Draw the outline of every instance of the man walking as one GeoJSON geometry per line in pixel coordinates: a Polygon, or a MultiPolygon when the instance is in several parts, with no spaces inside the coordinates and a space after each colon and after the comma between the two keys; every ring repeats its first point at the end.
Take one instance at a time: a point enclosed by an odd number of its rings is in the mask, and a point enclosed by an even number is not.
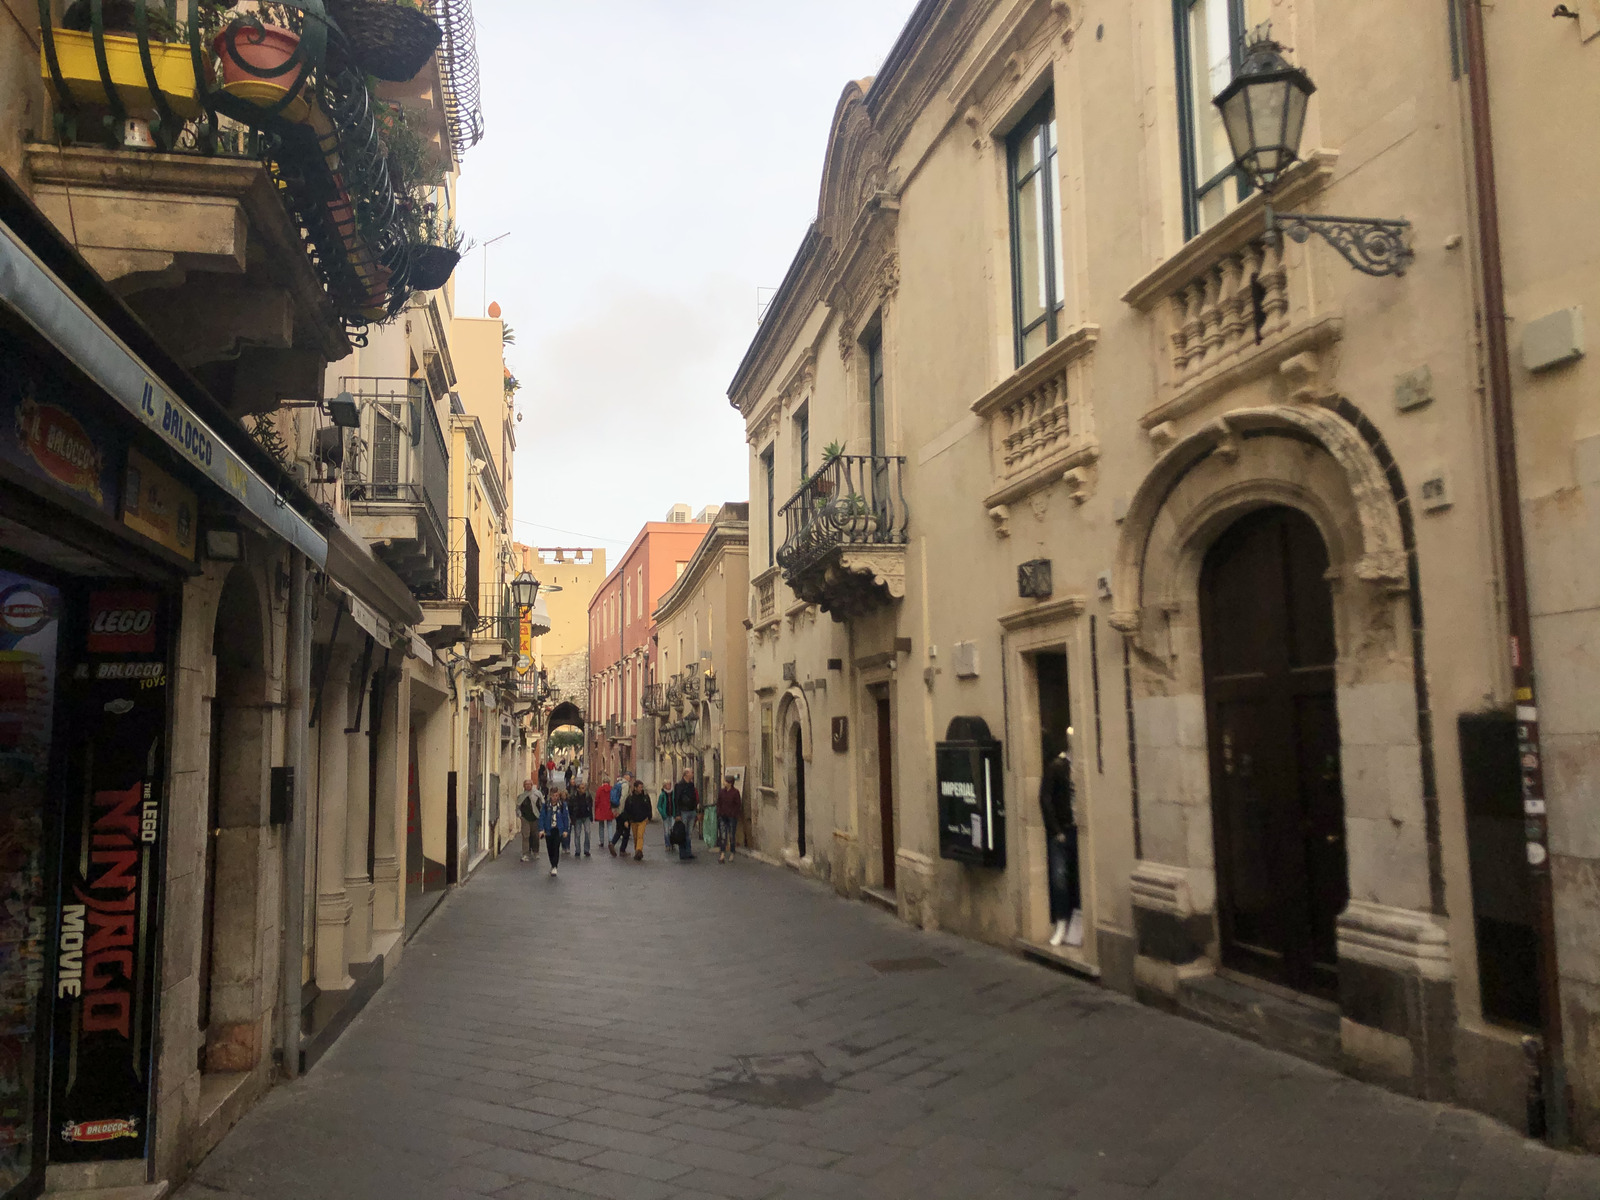
{"type": "Polygon", "coordinates": [[[581,784],[575,784],[569,795],[568,805],[572,823],[572,840],[571,849],[574,859],[580,857],[589,858],[591,849],[591,835],[594,813],[594,803],[581,784]]]}
{"type": "Polygon", "coordinates": [[[718,829],[719,862],[730,861],[735,857],[736,833],[738,821],[742,813],[743,798],[736,785],[736,777],[729,773],[716,799],[716,810],[718,829]]]}
{"type": "Polygon", "coordinates": [[[672,797],[674,811],[685,826],[687,837],[680,847],[680,859],[686,861],[695,859],[692,849],[696,817],[699,806],[698,790],[692,781],[692,771],[687,769],[682,772],[682,777],[673,790],[672,797]]]}
{"type": "Polygon", "coordinates": [[[635,846],[634,861],[644,861],[644,832],[650,817],[650,803],[641,780],[632,780],[632,789],[623,808],[622,819],[629,825],[635,846]]]}
{"type": "Polygon", "coordinates": [[[524,781],[524,788],[518,799],[517,812],[522,821],[522,848],[521,861],[527,863],[537,842],[538,813],[544,802],[544,796],[534,784],[532,779],[524,781]]]}

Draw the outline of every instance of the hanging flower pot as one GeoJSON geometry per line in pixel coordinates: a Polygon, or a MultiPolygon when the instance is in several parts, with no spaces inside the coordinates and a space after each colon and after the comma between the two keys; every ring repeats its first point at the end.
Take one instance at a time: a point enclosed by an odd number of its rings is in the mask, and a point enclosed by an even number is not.
{"type": "MultiPolygon", "coordinates": [[[[213,41],[213,47],[221,63],[222,89],[259,107],[270,109],[282,104],[292,89],[302,82],[304,64],[296,60],[300,42],[299,36],[291,30],[278,26],[247,21],[235,21],[220,32],[213,41]]],[[[281,112],[292,123],[305,123],[310,115],[310,106],[301,88],[281,112]]]]}
{"type": "Polygon", "coordinates": [[[412,79],[425,67],[442,40],[443,34],[438,24],[421,11],[389,0],[327,0],[327,12],[342,32],[351,55],[363,71],[385,81],[406,82],[412,79]]]}
{"type": "Polygon", "coordinates": [[[459,251],[443,246],[425,245],[412,248],[408,280],[411,288],[417,291],[432,291],[445,286],[461,258],[459,251]]]}

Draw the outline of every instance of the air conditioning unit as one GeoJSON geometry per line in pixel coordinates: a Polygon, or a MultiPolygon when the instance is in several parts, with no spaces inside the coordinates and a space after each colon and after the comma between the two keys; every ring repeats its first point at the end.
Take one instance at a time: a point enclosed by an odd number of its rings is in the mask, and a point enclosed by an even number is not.
{"type": "Polygon", "coordinates": [[[286,464],[286,470],[298,485],[302,487],[307,487],[312,479],[312,466],[309,460],[302,458],[296,458],[286,464]]]}
{"type": "Polygon", "coordinates": [[[667,523],[689,523],[691,512],[690,505],[680,503],[672,506],[669,510],[665,519],[667,523]]]}

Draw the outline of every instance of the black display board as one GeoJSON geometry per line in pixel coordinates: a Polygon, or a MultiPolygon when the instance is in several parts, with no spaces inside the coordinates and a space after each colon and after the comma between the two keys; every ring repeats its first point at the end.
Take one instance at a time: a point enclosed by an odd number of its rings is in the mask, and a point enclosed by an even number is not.
{"type": "Polygon", "coordinates": [[[144,1158],[149,1146],[153,1092],[163,835],[167,801],[165,776],[169,711],[169,608],[161,592],[136,588],[92,590],[67,686],[65,735],[69,740],[65,779],[60,881],[56,917],[50,1128],[50,1161],[72,1163],[144,1158]]]}

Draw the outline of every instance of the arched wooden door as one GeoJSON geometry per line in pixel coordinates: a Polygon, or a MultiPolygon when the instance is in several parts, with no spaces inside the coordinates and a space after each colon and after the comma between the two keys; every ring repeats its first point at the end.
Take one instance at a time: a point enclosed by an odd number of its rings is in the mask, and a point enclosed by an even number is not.
{"type": "Polygon", "coordinates": [[[1244,517],[1221,536],[1205,557],[1200,590],[1221,944],[1224,964],[1309,993],[1333,997],[1337,986],[1336,920],[1349,898],[1335,677],[1336,643],[1326,547],[1313,521],[1297,510],[1275,506],[1244,517]]]}

